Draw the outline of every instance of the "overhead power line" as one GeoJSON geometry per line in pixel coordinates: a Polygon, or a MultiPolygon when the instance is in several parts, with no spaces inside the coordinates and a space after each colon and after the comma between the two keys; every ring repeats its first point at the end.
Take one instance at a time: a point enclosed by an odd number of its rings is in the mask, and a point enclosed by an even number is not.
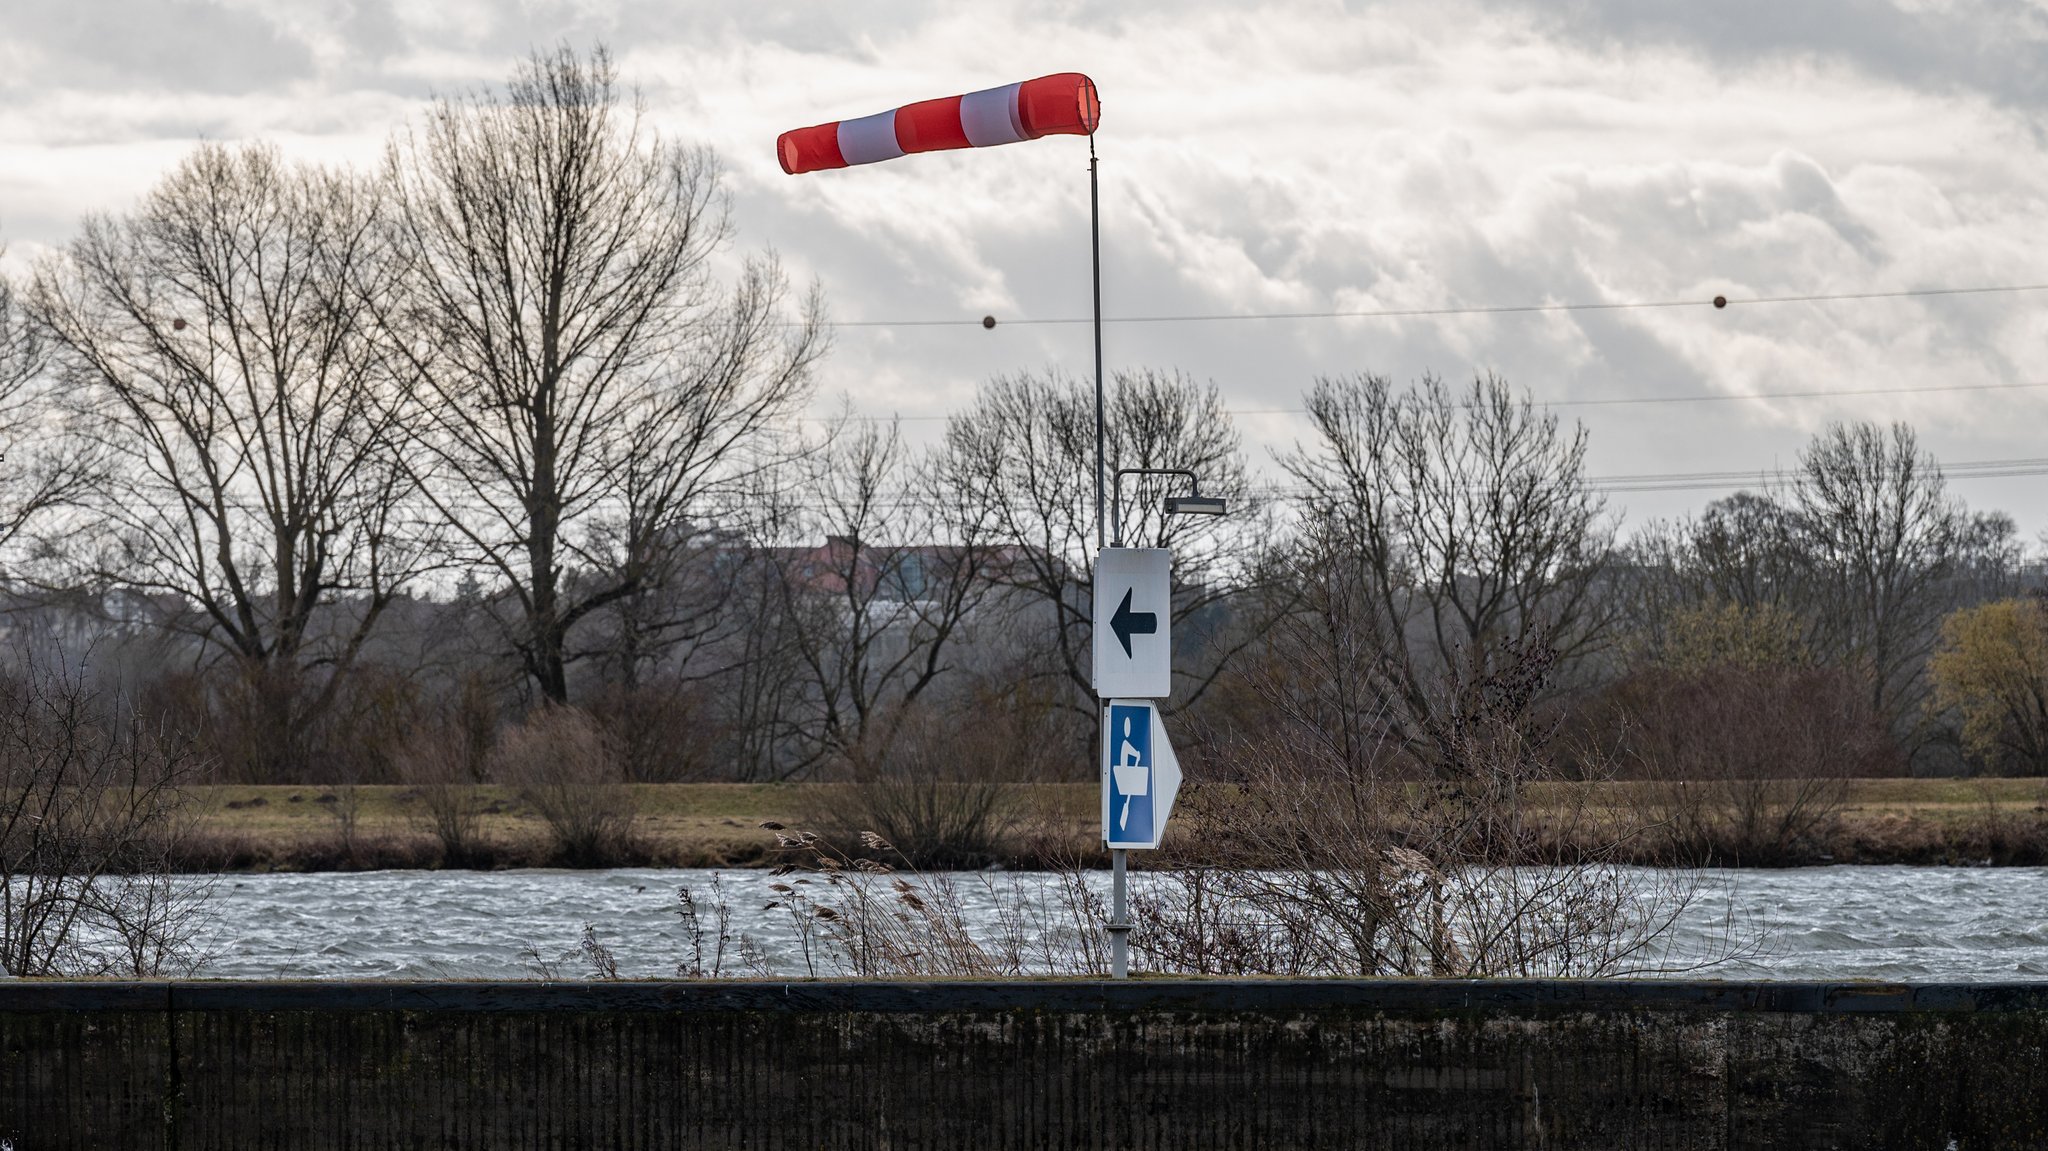
{"type": "MultiPolygon", "coordinates": [[[[1579,490],[1612,494],[1721,490],[1749,487],[1766,488],[1798,482],[1801,472],[1781,467],[1688,472],[1667,472],[1591,475],[1582,478],[1579,490]]],[[[1938,467],[1945,480],[1965,480],[2018,478],[2048,475],[2048,457],[1941,462],[1938,467]]],[[[893,488],[877,492],[867,502],[872,509],[892,511],[924,506],[924,497],[907,489],[893,488]]],[[[1249,485],[1249,492],[1267,499],[1292,500],[1307,498],[1311,492],[1298,484],[1265,482],[1249,485]]],[[[818,511],[838,510],[834,504],[813,498],[792,500],[780,506],[791,509],[818,511]]],[[[473,501],[457,503],[458,509],[477,513],[497,510],[473,501]]]]}
{"type": "MultiPolygon", "coordinates": [[[[1589,477],[1588,482],[1596,484],[1622,484],[1645,481],[1707,481],[1730,480],[1746,482],[1760,477],[1788,477],[1796,473],[1780,469],[1758,469],[1672,473],[1617,474],[1589,477]]],[[[1962,478],[1982,474],[2003,474],[2018,468],[2028,473],[2048,469],[2048,457],[2014,459],[1965,461],[1940,464],[1940,470],[1946,478],[1962,478]]]]}
{"type": "MultiPolygon", "coordinates": [[[[1341,319],[1386,319],[1692,308],[1724,308],[1744,306],[1946,297],[2048,291],[2048,283],[1908,289],[1882,291],[1624,301],[1559,302],[1522,304],[1244,313],[1198,313],[1120,316],[1103,316],[1103,324],[1142,324],[1341,319]]],[[[906,328],[1039,326],[1090,324],[1092,316],[1002,319],[988,316],[971,318],[890,319],[826,321],[824,326],[839,328],[906,328]]]]}
{"type": "Polygon", "coordinates": [[[2048,380],[1994,384],[1954,385],[1922,385],[1886,388],[1842,389],[1823,389],[1744,393],[1702,393],[1667,396],[1618,397],[1535,401],[1539,407],[1560,407],[1725,402],[1756,400],[1854,397],[1901,394],[1995,391],[2048,387],[2048,380]]]}
{"type": "MultiPolygon", "coordinates": [[[[1606,493],[1634,493],[1706,490],[1790,482],[1796,480],[1798,473],[1781,469],[1761,469],[1749,471],[1678,473],[1657,473],[1587,477],[1584,487],[1606,493]]],[[[1941,475],[1947,480],[2001,479],[2048,475],[2048,458],[1965,461],[1940,464],[1941,475]]]]}
{"type": "MultiPolygon", "coordinates": [[[[1670,492],[1773,486],[1797,483],[1801,473],[1778,466],[1743,470],[1595,475],[1586,476],[1579,485],[1580,490],[1608,494],[1670,492]]],[[[1948,480],[1998,479],[2048,475],[2048,457],[2015,459],[1966,461],[1939,464],[1941,475],[1948,480]]],[[[1288,499],[1307,498],[1309,490],[1293,485],[1268,484],[1255,486],[1256,492],[1269,498],[1288,499]]]]}
{"type": "MultiPolygon", "coordinates": [[[[1790,399],[1852,398],[1885,395],[1984,392],[2048,388],[2048,380],[1988,384],[1922,385],[1882,388],[1799,390],[1739,393],[1725,392],[1654,396],[1603,397],[1579,399],[1535,400],[1533,405],[1543,408],[1733,402],[1790,399]]],[[[861,422],[914,422],[952,419],[950,414],[915,414],[911,415],[857,415],[848,418],[861,422]]],[[[1224,409],[1225,414],[1235,416],[1306,415],[1306,408],[1294,408],[1224,409]]],[[[832,418],[809,417],[815,423],[832,423],[832,418]]]]}

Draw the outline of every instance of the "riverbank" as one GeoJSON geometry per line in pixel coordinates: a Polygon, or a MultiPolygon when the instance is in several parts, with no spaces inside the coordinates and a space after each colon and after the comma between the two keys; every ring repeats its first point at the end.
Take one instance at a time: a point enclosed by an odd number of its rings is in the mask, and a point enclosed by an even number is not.
{"type": "MultiPolygon", "coordinates": [[[[760,824],[815,825],[822,813],[848,810],[849,790],[844,784],[671,784],[629,786],[634,816],[631,832],[598,858],[571,862],[562,856],[544,819],[508,789],[482,785],[471,790],[477,817],[475,841],[461,865],[486,869],[555,866],[578,862],[591,866],[746,867],[775,864],[774,836],[760,824]]],[[[179,863],[192,869],[249,872],[435,868],[450,863],[428,823],[421,795],[411,787],[218,786],[195,790],[194,821],[179,863]]],[[[1853,780],[1838,809],[1817,828],[1766,859],[1719,858],[1711,862],[1781,866],[1820,863],[2031,866],[2048,864],[2048,781],[2037,779],[1935,780],[1853,780]]],[[[992,857],[1003,866],[1029,868],[1058,860],[1096,862],[1095,789],[1086,783],[1019,785],[992,857]]],[[[1649,808],[1645,784],[1618,782],[1595,786],[1591,805],[1619,817],[1649,808]]],[[[1630,840],[1623,853],[1632,862],[1663,863],[1654,831],[1630,840]]],[[[1540,821],[1545,801],[1540,796],[1532,806],[1540,821]]]]}

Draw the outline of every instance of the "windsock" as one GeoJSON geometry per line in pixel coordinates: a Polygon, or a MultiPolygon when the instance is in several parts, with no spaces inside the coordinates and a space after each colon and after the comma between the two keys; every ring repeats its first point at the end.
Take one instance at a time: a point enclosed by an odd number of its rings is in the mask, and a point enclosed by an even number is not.
{"type": "Polygon", "coordinates": [[[1081,73],[1060,73],[963,95],[918,102],[877,114],[783,132],[778,140],[778,155],[785,173],[796,174],[893,159],[910,153],[1008,144],[1052,134],[1092,135],[1099,123],[1100,105],[1094,82],[1081,73]]]}

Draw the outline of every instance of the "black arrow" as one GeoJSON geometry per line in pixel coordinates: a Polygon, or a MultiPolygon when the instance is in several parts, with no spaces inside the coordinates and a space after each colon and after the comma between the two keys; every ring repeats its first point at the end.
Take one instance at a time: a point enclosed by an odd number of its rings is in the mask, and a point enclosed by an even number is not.
{"type": "Polygon", "coordinates": [[[1135,612],[1131,611],[1134,589],[1127,589],[1126,593],[1112,617],[1110,624],[1113,632],[1121,643],[1127,658],[1134,658],[1130,637],[1135,634],[1155,634],[1157,630],[1157,614],[1150,612],[1135,612]]]}

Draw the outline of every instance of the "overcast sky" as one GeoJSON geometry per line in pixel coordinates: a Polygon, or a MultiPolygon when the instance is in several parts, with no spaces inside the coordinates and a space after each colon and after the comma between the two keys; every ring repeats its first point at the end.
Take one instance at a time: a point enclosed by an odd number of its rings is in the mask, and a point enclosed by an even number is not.
{"type": "MultiPolygon", "coordinates": [[[[1056,3],[1000,5],[592,0],[399,4],[378,0],[11,0],[0,36],[0,230],[11,269],[70,236],[83,212],[125,210],[197,139],[269,138],[299,157],[364,164],[433,94],[500,82],[531,46],[608,44],[663,134],[710,144],[725,161],[742,249],[774,249],[797,279],[821,282],[836,320],[1080,318],[1089,310],[1086,141],[1067,137],[800,177],[782,175],[772,149],[778,131],[1057,71],[1086,71],[1100,86],[1105,310],[1109,317],[1730,299],[1734,305],[1552,313],[1109,325],[1108,364],[1173,367],[1221,386],[1259,461],[1301,436],[1300,393],[1318,375],[1371,371],[1401,379],[1497,372],[1544,402],[2048,383],[2048,292],[1748,305],[1747,298],[2048,283],[2048,2],[1587,0],[1577,3],[1056,3]]],[[[2048,457],[2048,387],[1843,397],[1560,407],[1589,428],[1596,476],[1766,469],[1791,463],[1812,432],[1837,419],[1908,419],[1945,462],[2048,457]]],[[[923,436],[992,374],[1051,365],[1086,374],[1092,353],[1085,324],[841,329],[825,373],[821,412],[847,394],[858,411],[914,417],[923,436]]],[[[1955,481],[1971,504],[2008,509],[2030,534],[2048,527],[2048,477],[1955,481]]],[[[1723,489],[1613,495],[1628,525],[1694,510],[1723,489]]]]}

